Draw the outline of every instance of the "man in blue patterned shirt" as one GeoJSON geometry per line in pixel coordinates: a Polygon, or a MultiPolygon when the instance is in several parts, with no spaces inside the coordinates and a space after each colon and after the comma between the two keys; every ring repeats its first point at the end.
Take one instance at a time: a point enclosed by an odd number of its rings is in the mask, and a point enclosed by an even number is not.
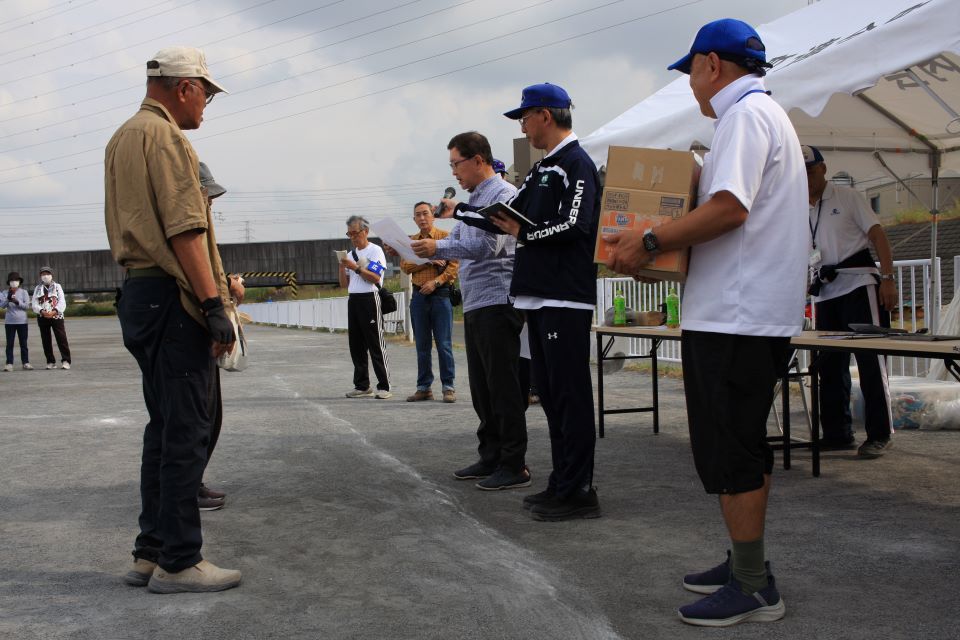
{"type": "MultiPolygon", "coordinates": [[[[464,325],[470,389],[474,407],[478,415],[479,461],[453,473],[456,478],[462,480],[478,479],[477,487],[486,491],[526,487],[531,483],[530,473],[525,463],[527,440],[525,417],[526,401],[519,382],[520,333],[524,322],[522,315],[512,306],[509,295],[517,239],[458,223],[448,237],[438,240],[428,239],[412,242],[417,256],[460,260],[460,278],[463,294],[464,325]]],[[[455,135],[448,145],[451,170],[463,188],[470,192],[469,204],[480,207],[512,199],[518,191],[494,172],[491,148],[487,139],[476,131],[455,135]]]]}

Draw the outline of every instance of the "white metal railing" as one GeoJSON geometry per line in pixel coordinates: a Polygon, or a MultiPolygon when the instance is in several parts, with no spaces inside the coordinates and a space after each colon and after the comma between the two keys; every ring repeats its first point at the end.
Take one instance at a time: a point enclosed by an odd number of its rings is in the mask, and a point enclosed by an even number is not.
{"type": "MultiPolygon", "coordinates": [[[[630,277],[617,277],[597,279],[597,305],[595,309],[594,324],[603,324],[605,310],[613,306],[613,300],[617,289],[623,291],[626,307],[639,311],[657,311],[664,304],[671,287],[675,287],[678,295],[682,295],[682,284],[669,282],[659,282],[652,284],[642,284],[630,277]]],[[[661,342],[657,352],[659,361],[680,362],[680,345],[678,341],[668,340],[661,342]]],[[[627,347],[626,355],[647,355],[650,351],[653,342],[648,339],[630,338],[626,339],[627,347]]],[[[619,337],[617,341],[618,346],[624,339],[619,337]]]]}
{"type": "MultiPolygon", "coordinates": [[[[942,298],[942,287],[938,281],[933,288],[936,299],[931,299],[930,281],[931,263],[930,259],[894,261],[898,298],[899,317],[891,326],[914,331],[927,326],[926,319],[939,314],[942,298]]],[[[597,305],[595,309],[594,323],[602,324],[605,310],[613,306],[614,293],[619,287],[623,292],[627,307],[643,311],[659,310],[671,287],[676,287],[677,293],[682,294],[682,285],[678,283],[660,282],[652,284],[642,284],[629,277],[597,279],[597,305]]],[[[924,376],[929,367],[929,359],[898,357],[886,357],[889,375],[924,376]]],[[[647,355],[651,347],[651,340],[633,338],[627,339],[619,338],[617,342],[618,350],[625,350],[621,345],[626,344],[626,355],[647,355]]],[[[679,341],[662,341],[658,350],[658,359],[670,362],[681,362],[679,341]]],[[[955,288],[960,270],[960,255],[954,258],[955,272],[955,288]]],[[[800,351],[801,368],[807,367],[807,351],[800,351]]],[[[937,261],[939,274],[940,257],[937,261]]]]}
{"type": "MultiPolygon", "coordinates": [[[[278,326],[316,329],[325,329],[330,332],[347,329],[347,297],[336,297],[289,301],[243,304],[238,308],[252,317],[254,322],[278,326]]],[[[397,311],[384,315],[384,331],[391,333],[401,333],[408,322],[406,296],[405,292],[393,292],[394,297],[397,301],[397,311]]]]}

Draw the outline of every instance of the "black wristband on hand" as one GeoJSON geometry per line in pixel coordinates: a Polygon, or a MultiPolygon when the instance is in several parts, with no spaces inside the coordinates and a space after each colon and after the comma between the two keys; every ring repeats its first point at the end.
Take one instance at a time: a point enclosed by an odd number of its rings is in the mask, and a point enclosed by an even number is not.
{"type": "Polygon", "coordinates": [[[201,310],[206,314],[213,310],[220,308],[221,310],[223,307],[223,300],[219,297],[213,297],[208,299],[201,302],[201,310]]]}

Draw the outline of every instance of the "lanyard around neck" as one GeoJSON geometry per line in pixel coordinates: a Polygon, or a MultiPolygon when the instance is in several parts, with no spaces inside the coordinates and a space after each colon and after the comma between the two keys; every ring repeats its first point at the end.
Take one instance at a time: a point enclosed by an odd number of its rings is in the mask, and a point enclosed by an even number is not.
{"type": "Polygon", "coordinates": [[[816,249],[817,248],[816,237],[816,233],[819,227],[822,210],[823,194],[821,194],[818,205],[818,209],[817,213],[816,224],[808,223],[810,226],[812,241],[813,248],[816,249]]]}
{"type": "Polygon", "coordinates": [[[736,103],[738,103],[746,97],[751,94],[758,93],[763,93],[769,95],[768,91],[761,89],[754,89],[746,92],[737,99],[736,103]]]}

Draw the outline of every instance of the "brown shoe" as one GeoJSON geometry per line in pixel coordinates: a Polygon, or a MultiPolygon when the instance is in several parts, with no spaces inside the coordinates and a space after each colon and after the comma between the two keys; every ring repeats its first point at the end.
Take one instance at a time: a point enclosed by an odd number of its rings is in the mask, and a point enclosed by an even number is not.
{"type": "Polygon", "coordinates": [[[422,401],[433,400],[432,390],[418,390],[413,394],[407,397],[406,402],[415,402],[422,401]]]}
{"type": "Polygon", "coordinates": [[[451,389],[443,390],[443,402],[448,403],[456,403],[456,397],[455,390],[451,389]]]}
{"type": "Polygon", "coordinates": [[[215,499],[217,498],[209,498],[198,496],[198,507],[200,511],[212,511],[222,509],[225,505],[225,499],[223,498],[215,499]]]}
{"type": "Polygon", "coordinates": [[[226,493],[222,491],[212,489],[201,483],[198,495],[202,498],[223,499],[226,497],[226,493]]]}
{"type": "Polygon", "coordinates": [[[157,563],[140,558],[135,558],[131,568],[122,578],[125,583],[132,586],[142,587],[147,585],[157,567],[157,563]]]}
{"type": "Polygon", "coordinates": [[[216,592],[239,586],[241,579],[241,571],[222,569],[203,559],[196,565],[175,573],[168,572],[158,566],[149,581],[148,588],[151,592],[165,594],[183,592],[216,592]]]}

